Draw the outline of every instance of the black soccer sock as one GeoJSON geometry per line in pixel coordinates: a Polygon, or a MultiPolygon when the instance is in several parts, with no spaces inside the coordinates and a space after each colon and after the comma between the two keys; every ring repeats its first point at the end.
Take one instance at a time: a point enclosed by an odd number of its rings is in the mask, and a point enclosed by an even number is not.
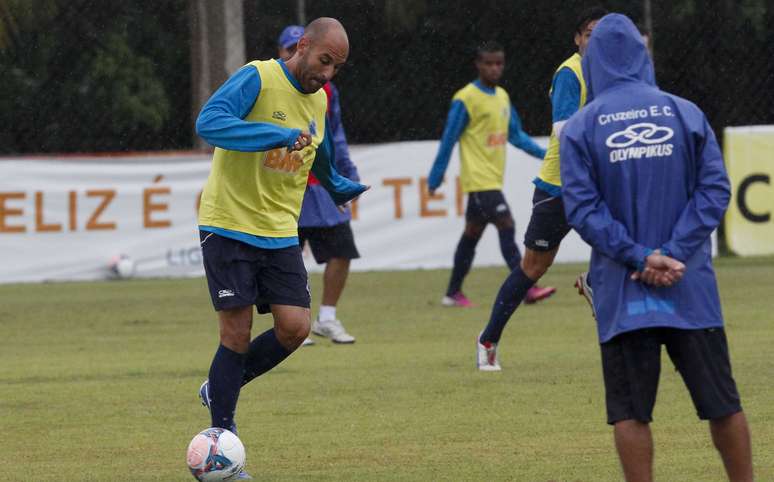
{"type": "Polygon", "coordinates": [[[480,238],[475,238],[467,236],[463,234],[460,239],[454,257],[454,265],[452,271],[451,276],[447,290],[447,296],[451,296],[460,291],[465,277],[468,273],[471,267],[475,254],[475,249],[480,238]]]}
{"type": "Polygon", "coordinates": [[[245,355],[236,352],[220,344],[215,355],[209,371],[209,386],[210,408],[213,427],[219,427],[231,430],[232,426],[243,375],[245,359],[245,355]]]}
{"type": "Polygon", "coordinates": [[[499,342],[503,330],[508,321],[525,296],[528,290],[536,283],[525,275],[520,266],[518,267],[506,278],[499,291],[492,310],[489,322],[480,337],[480,342],[499,342]]]}
{"type": "Polygon", "coordinates": [[[498,232],[501,252],[510,270],[513,270],[520,265],[521,259],[521,254],[515,241],[515,227],[509,227],[511,228],[499,229],[498,232]]]}
{"type": "Polygon", "coordinates": [[[280,363],[292,353],[282,346],[277,339],[274,329],[270,329],[253,339],[250,344],[246,358],[242,383],[243,386],[271,369],[280,363]]]}

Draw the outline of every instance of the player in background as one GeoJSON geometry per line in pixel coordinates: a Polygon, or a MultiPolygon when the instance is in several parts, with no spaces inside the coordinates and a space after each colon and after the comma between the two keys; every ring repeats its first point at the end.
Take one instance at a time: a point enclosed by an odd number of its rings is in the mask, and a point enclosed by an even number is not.
{"type": "Polygon", "coordinates": [[[368,188],[338,175],[333,165],[333,147],[326,120],[327,100],[322,88],[346,61],[349,51],[348,38],[342,25],[333,18],[320,18],[309,24],[294,56],[287,61],[273,60],[250,62],[229,78],[205,104],[197,121],[197,133],[215,147],[211,171],[202,194],[199,215],[201,247],[211,299],[219,318],[220,344],[213,359],[209,373],[199,392],[202,402],[211,412],[212,426],[235,430],[234,415],[241,387],[276,366],[296,349],[308,335],[310,326],[310,297],[307,278],[297,237],[297,222],[310,169],[339,205],[349,202],[368,188]],[[275,326],[251,340],[254,304],[260,314],[272,312],[275,326]]]}
{"type": "MultiPolygon", "coordinates": [[[[578,294],[584,297],[590,306],[593,315],[596,319],[596,313],[594,309],[593,294],[593,290],[590,284],[590,280],[588,272],[583,272],[576,278],[575,285],[578,291],[578,294]]],[[[651,35],[649,30],[642,24],[638,24],[637,27],[639,32],[651,58],[653,53],[652,50],[651,35]]]]}
{"type": "MultiPolygon", "coordinates": [[[[465,229],[456,248],[454,264],[446,293],[441,302],[445,306],[468,307],[473,305],[462,292],[462,284],[472,265],[476,247],[487,225],[492,222],[498,230],[501,252],[510,269],[517,267],[522,257],[515,241],[515,223],[502,191],[507,142],[542,160],[546,151],[538,145],[523,131],[518,113],[512,105],[508,93],[499,85],[505,65],[505,51],[497,42],[486,42],[477,48],[475,62],[479,77],[454,94],[438,152],[428,178],[428,190],[432,196],[443,181],[453,147],[460,140],[461,171],[460,176],[463,191],[468,194],[465,229]]],[[[527,295],[527,302],[534,302],[550,296],[556,289],[533,286],[527,295]]]]}
{"type": "Polygon", "coordinates": [[[477,364],[480,371],[501,371],[497,353],[497,347],[504,328],[512,315],[529,291],[545,273],[552,264],[562,240],[570,230],[566,220],[561,195],[559,147],[559,136],[565,122],[585,104],[587,92],[581,68],[581,60],[592,31],[598,20],[607,13],[604,9],[596,7],[582,12],[576,23],[574,38],[578,51],[559,65],[554,75],[550,92],[553,124],[547,152],[538,177],[534,180],[535,188],[532,213],[525,237],[525,254],[520,264],[514,268],[501,287],[494,303],[488,324],[477,338],[477,364]]]}
{"type": "Polygon", "coordinates": [[[608,424],[613,425],[615,443],[627,482],[652,482],[653,443],[650,425],[659,381],[662,344],[685,383],[700,419],[708,420],[712,439],[720,454],[730,482],[753,482],[750,434],[731,369],[719,295],[711,255],[711,234],[719,225],[730,200],[730,187],[721,151],[704,113],[695,104],[657,88],[652,62],[640,33],[626,16],[612,13],[599,20],[581,64],[588,85],[588,105],[568,121],[562,132],[560,152],[564,203],[569,223],[593,249],[590,266],[595,288],[595,306],[605,388],[608,424]]]}
{"type": "MultiPolygon", "coordinates": [[[[336,307],[345,286],[349,271],[350,261],[359,257],[350,223],[351,215],[349,208],[339,209],[314,175],[310,173],[299,220],[299,244],[302,248],[307,241],[310,246],[315,260],[318,264],[325,264],[323,279],[323,293],[318,315],[311,328],[312,333],[329,338],[335,343],[346,344],[355,343],[355,338],[346,332],[341,322],[336,315],[336,307]]],[[[356,168],[350,159],[346,136],[342,122],[338,90],[330,80],[323,87],[328,99],[327,121],[330,128],[334,148],[335,166],[338,172],[351,180],[358,182],[359,176],[356,168]]],[[[291,25],[283,30],[278,40],[279,57],[284,60],[290,59],[295,52],[297,43],[304,34],[303,26],[291,25]]],[[[312,337],[307,337],[303,344],[308,346],[314,344],[312,337]]]]}

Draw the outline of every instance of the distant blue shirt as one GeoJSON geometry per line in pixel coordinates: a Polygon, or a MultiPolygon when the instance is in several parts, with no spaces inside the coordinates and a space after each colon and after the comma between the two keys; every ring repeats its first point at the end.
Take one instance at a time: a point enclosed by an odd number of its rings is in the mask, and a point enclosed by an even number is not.
{"type": "Polygon", "coordinates": [[[552,123],[568,120],[578,109],[580,103],[581,89],[579,81],[574,72],[569,67],[564,67],[558,71],[553,80],[551,100],[552,108],[552,123]]]}
{"type": "MultiPolygon", "coordinates": [[[[451,104],[437,154],[428,178],[428,189],[437,189],[441,184],[450,159],[453,148],[458,141],[470,121],[469,114],[463,102],[455,99],[451,104]]],[[[508,135],[509,143],[533,156],[542,160],[545,155],[545,149],[540,146],[527,134],[523,131],[521,121],[515,108],[511,105],[508,135]]],[[[489,95],[495,95],[495,89],[482,84],[479,78],[472,83],[483,92],[489,95]]]]}

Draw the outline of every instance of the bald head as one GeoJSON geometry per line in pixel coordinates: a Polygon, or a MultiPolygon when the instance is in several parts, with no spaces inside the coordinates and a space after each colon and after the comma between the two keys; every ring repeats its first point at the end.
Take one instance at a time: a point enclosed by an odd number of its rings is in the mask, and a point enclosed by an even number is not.
{"type": "Polygon", "coordinates": [[[303,37],[298,41],[296,54],[287,63],[288,67],[301,84],[305,92],[315,92],[331,79],[346,61],[349,53],[349,44],[346,31],[339,21],[333,18],[322,17],[313,21],[306,26],[303,37]]]}
{"type": "Polygon", "coordinates": [[[305,29],[304,36],[310,43],[323,46],[329,47],[346,60],[349,52],[349,46],[348,37],[344,28],[338,20],[328,17],[320,17],[309,23],[305,29]]]}

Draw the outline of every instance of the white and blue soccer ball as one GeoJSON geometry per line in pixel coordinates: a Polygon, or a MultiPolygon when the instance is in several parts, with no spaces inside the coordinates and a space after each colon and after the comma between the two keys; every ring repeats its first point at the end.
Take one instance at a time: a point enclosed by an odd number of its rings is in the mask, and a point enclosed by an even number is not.
{"type": "Polygon", "coordinates": [[[192,474],[197,480],[210,482],[221,481],[230,481],[236,479],[245,466],[245,449],[239,438],[232,432],[222,428],[213,427],[204,430],[197,434],[191,441],[187,450],[187,465],[192,474]]]}
{"type": "Polygon", "coordinates": [[[130,279],[135,273],[136,265],[133,259],[127,255],[122,254],[111,257],[108,266],[113,278],[124,279],[130,279]]]}

